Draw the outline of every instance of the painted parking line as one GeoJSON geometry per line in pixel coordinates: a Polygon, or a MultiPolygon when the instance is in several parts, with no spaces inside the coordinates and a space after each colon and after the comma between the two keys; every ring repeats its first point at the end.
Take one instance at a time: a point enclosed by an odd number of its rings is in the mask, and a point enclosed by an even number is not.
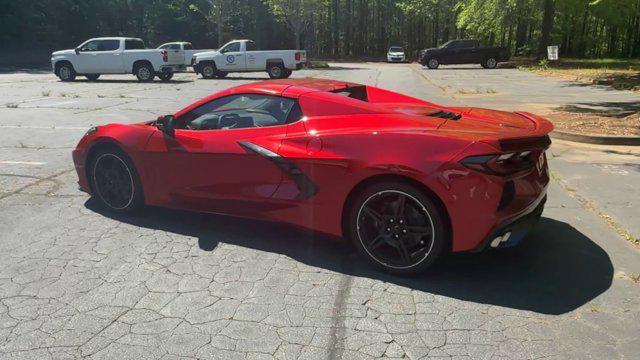
{"type": "Polygon", "coordinates": [[[14,125],[0,125],[0,128],[11,129],[37,129],[60,130],[88,130],[91,126],[82,127],[64,126],[46,126],[14,125]]]}
{"type": "Polygon", "coordinates": [[[45,162],[41,162],[25,161],[12,161],[8,160],[6,161],[0,161],[0,164],[13,165],[27,165],[38,166],[46,164],[45,162]]]}

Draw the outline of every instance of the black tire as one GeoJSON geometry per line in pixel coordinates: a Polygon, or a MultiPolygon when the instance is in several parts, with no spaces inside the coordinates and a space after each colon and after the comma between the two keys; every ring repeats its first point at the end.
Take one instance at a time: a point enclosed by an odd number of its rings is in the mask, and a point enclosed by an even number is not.
{"type": "Polygon", "coordinates": [[[63,63],[58,66],[56,74],[57,74],[61,81],[65,82],[69,82],[74,81],[76,77],[76,73],[74,68],[73,67],[70,63],[63,63]]]}
{"type": "Polygon", "coordinates": [[[200,73],[204,79],[212,79],[216,77],[217,69],[214,63],[206,63],[201,66],[200,71],[200,73]]]}
{"type": "Polygon", "coordinates": [[[143,189],[135,167],[128,156],[122,150],[112,147],[99,151],[99,152],[93,155],[88,165],[88,174],[93,196],[102,206],[111,211],[118,213],[126,213],[134,211],[140,208],[144,202],[143,189]]]}
{"type": "Polygon", "coordinates": [[[167,82],[171,80],[172,79],[174,74],[172,73],[160,73],[157,75],[159,79],[163,82],[167,82]]]}
{"type": "Polygon", "coordinates": [[[293,71],[289,69],[287,69],[285,68],[282,78],[288,78],[292,75],[293,71]]]}
{"type": "Polygon", "coordinates": [[[100,74],[88,74],[84,76],[90,81],[96,81],[100,76],[100,74]]]}
{"type": "Polygon", "coordinates": [[[155,76],[155,72],[153,68],[150,64],[146,63],[144,63],[139,65],[135,67],[134,73],[139,81],[142,82],[152,82],[155,76]]]}
{"type": "Polygon", "coordinates": [[[220,79],[225,78],[228,74],[228,72],[220,71],[216,71],[215,77],[220,79]]]}
{"type": "Polygon", "coordinates": [[[497,60],[493,57],[489,57],[483,61],[483,67],[487,69],[494,69],[496,68],[498,63],[497,60]]]}
{"type": "Polygon", "coordinates": [[[283,76],[285,72],[285,68],[283,64],[281,63],[277,63],[273,62],[275,63],[269,63],[267,66],[267,72],[270,78],[272,79],[276,79],[283,78],[283,76]]]}
{"type": "Polygon", "coordinates": [[[361,253],[371,264],[391,273],[408,275],[423,272],[439,258],[448,247],[448,231],[444,216],[439,208],[428,195],[411,185],[401,182],[385,182],[371,184],[357,194],[350,200],[344,232],[351,240],[361,253]]]}
{"type": "Polygon", "coordinates": [[[426,66],[430,69],[436,69],[439,67],[439,63],[438,59],[434,58],[431,58],[426,60],[426,66]]]}

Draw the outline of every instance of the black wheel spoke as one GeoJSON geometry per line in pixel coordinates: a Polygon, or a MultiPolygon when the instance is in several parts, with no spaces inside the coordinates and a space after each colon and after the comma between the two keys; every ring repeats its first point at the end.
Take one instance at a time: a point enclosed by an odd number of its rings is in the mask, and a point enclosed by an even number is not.
{"type": "Polygon", "coordinates": [[[403,241],[401,239],[398,243],[399,245],[397,248],[400,254],[402,261],[406,264],[411,264],[412,262],[412,258],[403,241]]]}
{"type": "Polygon", "coordinates": [[[374,238],[369,245],[371,249],[376,249],[385,243],[386,243],[385,239],[386,235],[385,234],[381,234],[374,238]]]}
{"type": "Polygon", "coordinates": [[[372,218],[377,222],[380,223],[384,223],[384,220],[382,215],[376,211],[368,207],[365,207],[363,210],[364,213],[372,218]]]}
{"type": "Polygon", "coordinates": [[[133,180],[127,166],[123,160],[116,156],[111,154],[105,154],[97,160],[94,169],[94,178],[98,193],[104,202],[111,207],[115,209],[121,209],[125,207],[131,202],[133,195],[133,180]]]}
{"type": "Polygon", "coordinates": [[[430,234],[430,230],[428,227],[424,226],[408,226],[407,229],[410,234],[419,235],[428,235],[430,234]]]}
{"type": "Polygon", "coordinates": [[[395,204],[394,215],[394,216],[399,217],[405,216],[404,215],[406,201],[406,197],[402,194],[398,194],[398,199],[395,204]]]}

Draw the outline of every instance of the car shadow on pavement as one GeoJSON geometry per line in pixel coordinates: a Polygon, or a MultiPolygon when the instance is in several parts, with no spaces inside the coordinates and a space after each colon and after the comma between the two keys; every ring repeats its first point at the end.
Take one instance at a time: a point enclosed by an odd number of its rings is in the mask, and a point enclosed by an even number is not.
{"type": "Polygon", "coordinates": [[[204,251],[214,251],[220,242],[284,255],[308,265],[348,275],[374,279],[429,293],[462,300],[548,314],[562,314],[578,308],[604,292],[611,286],[614,272],[610,257],[601,247],[567,223],[544,217],[532,233],[519,246],[509,249],[493,250],[480,253],[453,254],[446,257],[424,274],[411,277],[395,276],[370,267],[348,242],[338,238],[304,230],[284,224],[149,207],[141,214],[133,216],[115,215],[101,208],[91,199],[84,206],[110,218],[140,227],[161,230],[197,238],[199,247],[204,251]]]}

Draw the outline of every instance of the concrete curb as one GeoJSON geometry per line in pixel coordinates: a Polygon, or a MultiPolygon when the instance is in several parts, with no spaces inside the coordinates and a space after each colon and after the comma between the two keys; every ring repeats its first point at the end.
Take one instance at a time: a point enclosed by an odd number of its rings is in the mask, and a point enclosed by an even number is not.
{"type": "Polygon", "coordinates": [[[593,144],[608,145],[617,145],[640,146],[640,136],[617,136],[595,135],[589,135],[566,132],[554,130],[549,134],[552,138],[577,142],[593,144]]]}

